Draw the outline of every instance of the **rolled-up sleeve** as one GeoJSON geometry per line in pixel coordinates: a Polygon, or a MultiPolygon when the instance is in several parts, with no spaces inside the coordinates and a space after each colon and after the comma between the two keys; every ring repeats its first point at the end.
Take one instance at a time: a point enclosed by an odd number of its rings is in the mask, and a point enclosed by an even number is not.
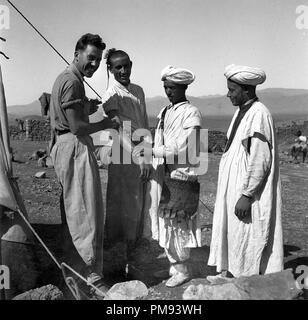
{"type": "Polygon", "coordinates": [[[84,90],[83,88],[78,81],[68,81],[64,84],[61,99],[61,107],[64,109],[71,107],[79,106],[83,106],[85,97],[84,94],[84,90]]]}

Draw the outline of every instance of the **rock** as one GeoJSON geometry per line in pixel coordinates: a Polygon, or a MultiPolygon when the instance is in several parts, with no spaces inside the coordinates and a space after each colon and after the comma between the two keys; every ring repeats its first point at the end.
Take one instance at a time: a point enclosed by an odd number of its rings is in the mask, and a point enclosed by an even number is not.
{"type": "Polygon", "coordinates": [[[64,298],[63,293],[55,286],[50,284],[40,288],[34,289],[23,293],[19,295],[14,297],[13,300],[64,300],[64,298]]]}
{"type": "Polygon", "coordinates": [[[227,283],[220,285],[191,285],[184,291],[183,296],[183,300],[248,300],[248,295],[241,293],[234,283],[227,283]]]}
{"type": "Polygon", "coordinates": [[[35,175],[35,178],[41,179],[46,177],[46,172],[44,171],[39,171],[41,172],[37,172],[35,175]]]}
{"type": "Polygon", "coordinates": [[[192,285],[187,288],[183,294],[183,299],[186,300],[290,300],[296,298],[301,292],[301,290],[297,289],[295,280],[291,269],[288,269],[281,272],[264,275],[256,275],[249,277],[241,277],[225,283],[213,285],[192,285]]]}
{"type": "Polygon", "coordinates": [[[106,300],[138,300],[147,296],[148,294],[148,290],[146,286],[143,282],[137,280],[133,280],[133,281],[124,282],[115,284],[107,293],[107,298],[104,299],[106,300]]]}

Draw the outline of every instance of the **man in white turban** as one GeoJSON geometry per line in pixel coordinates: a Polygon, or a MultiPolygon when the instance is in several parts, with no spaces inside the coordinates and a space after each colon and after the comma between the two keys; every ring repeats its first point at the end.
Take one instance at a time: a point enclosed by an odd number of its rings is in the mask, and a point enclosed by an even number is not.
{"type": "Polygon", "coordinates": [[[265,82],[266,78],[266,75],[264,71],[258,68],[249,67],[245,66],[240,66],[232,64],[228,66],[227,66],[224,74],[226,78],[239,84],[246,85],[256,86],[265,82]]]}
{"type": "Polygon", "coordinates": [[[256,86],[264,82],[267,77],[262,69],[232,65],[226,68],[225,75],[227,79],[228,95],[233,105],[238,107],[234,115],[227,134],[228,140],[220,163],[217,193],[213,221],[212,239],[208,264],[217,268],[218,275],[213,277],[209,276],[208,280],[213,281],[219,277],[233,276],[235,277],[276,272],[283,270],[283,247],[281,213],[281,198],[278,155],[273,119],[268,109],[258,99],[256,95],[256,86]]]}
{"type": "Polygon", "coordinates": [[[161,75],[161,81],[166,81],[164,80],[170,81],[176,84],[189,85],[195,80],[195,75],[190,71],[186,69],[174,67],[169,65],[163,69],[161,75]]]}
{"type": "Polygon", "coordinates": [[[145,225],[152,225],[149,232],[154,240],[158,240],[161,247],[163,247],[170,262],[170,268],[167,272],[167,277],[172,276],[166,283],[166,287],[175,287],[189,280],[191,276],[189,264],[190,248],[201,246],[201,234],[198,222],[199,217],[198,213],[199,185],[197,171],[199,163],[199,143],[198,139],[202,122],[200,111],[187,100],[186,95],[187,86],[194,81],[195,77],[191,71],[185,69],[168,66],[162,72],[161,79],[164,85],[164,90],[171,104],[162,109],[158,116],[159,121],[155,135],[154,149],[152,149],[154,170],[152,179],[148,184],[148,189],[145,208],[151,223],[145,225]]]}

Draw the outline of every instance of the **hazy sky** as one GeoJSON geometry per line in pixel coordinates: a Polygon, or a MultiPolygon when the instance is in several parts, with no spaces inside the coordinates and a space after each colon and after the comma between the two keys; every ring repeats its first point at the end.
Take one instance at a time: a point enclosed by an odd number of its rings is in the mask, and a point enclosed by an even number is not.
{"type": "MultiPolygon", "coordinates": [[[[308,30],[300,30],[296,28],[296,7],[303,4],[308,6],[308,0],[146,0],[11,0],[68,60],[72,60],[75,43],[82,34],[89,32],[100,34],[108,47],[115,47],[127,51],[133,61],[132,81],[142,85],[148,97],[164,94],[160,77],[161,70],[168,64],[188,68],[195,72],[196,80],[189,88],[188,94],[196,96],[226,93],[226,84],[223,74],[225,66],[232,63],[263,67],[269,79],[260,88],[274,87],[301,88],[308,89],[308,30]]],[[[43,91],[49,92],[56,77],[65,67],[64,63],[10,6],[10,30],[1,30],[1,36],[7,39],[6,43],[0,43],[1,49],[12,59],[6,60],[0,56],[8,105],[29,103],[38,98],[43,91]]],[[[106,87],[106,68],[104,60],[99,70],[89,81],[101,95],[106,87]]],[[[4,0],[0,0],[0,5],[10,5],[4,0]]]]}

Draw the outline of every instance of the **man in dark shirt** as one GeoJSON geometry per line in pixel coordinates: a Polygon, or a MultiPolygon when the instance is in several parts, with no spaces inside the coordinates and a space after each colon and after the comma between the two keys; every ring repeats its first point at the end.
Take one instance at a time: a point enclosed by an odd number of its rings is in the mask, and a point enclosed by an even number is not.
{"type": "Polygon", "coordinates": [[[90,134],[107,128],[116,129],[118,125],[108,118],[96,123],[89,123],[89,115],[97,110],[97,103],[92,103],[86,98],[83,81],[83,77],[91,77],[99,67],[105,45],[99,35],[86,34],[80,38],[76,45],[74,59],[71,65],[57,77],[52,89],[50,114],[51,126],[55,133],[56,143],[51,149],[51,155],[56,173],[62,187],[63,208],[65,212],[61,217],[65,217],[73,243],[84,264],[82,272],[90,282],[98,287],[102,287],[102,261],[104,216],[102,192],[99,172],[94,152],[93,142],[90,134]]]}

